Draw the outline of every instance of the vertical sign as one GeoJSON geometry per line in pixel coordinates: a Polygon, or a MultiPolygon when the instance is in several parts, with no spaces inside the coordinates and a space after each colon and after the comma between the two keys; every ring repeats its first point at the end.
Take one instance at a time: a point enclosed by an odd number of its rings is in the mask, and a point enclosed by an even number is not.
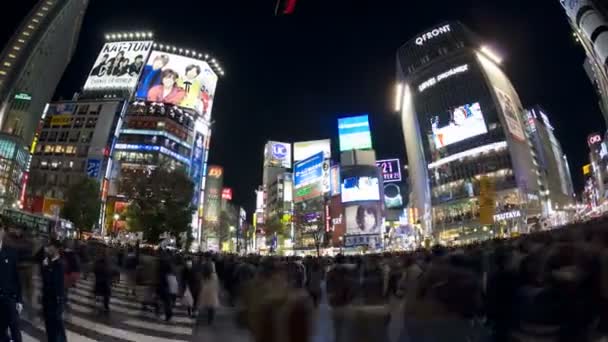
{"type": "Polygon", "coordinates": [[[486,176],[483,176],[480,181],[480,193],[479,197],[480,213],[480,223],[484,225],[490,225],[494,223],[493,218],[495,211],[495,185],[493,180],[486,176]]]}

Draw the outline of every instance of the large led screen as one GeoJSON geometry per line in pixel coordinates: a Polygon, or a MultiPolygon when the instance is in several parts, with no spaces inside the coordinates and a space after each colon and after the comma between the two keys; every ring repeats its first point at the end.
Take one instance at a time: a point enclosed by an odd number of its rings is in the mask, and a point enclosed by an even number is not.
{"type": "Polygon", "coordinates": [[[363,201],[380,201],[380,194],[379,179],[376,177],[358,176],[343,178],[341,189],[342,202],[345,203],[363,201]]]}
{"type": "Polygon", "coordinates": [[[454,109],[438,115],[432,116],[431,121],[432,133],[432,137],[435,148],[439,149],[444,147],[475,136],[487,133],[487,129],[481,108],[479,103],[474,103],[461,106],[454,109]]]}
{"type": "Polygon", "coordinates": [[[372,203],[370,204],[364,204],[346,207],[345,209],[346,227],[346,235],[359,235],[380,234],[382,230],[383,220],[381,205],[377,203],[372,203]]]}
{"type": "Polygon", "coordinates": [[[296,189],[308,184],[321,182],[323,175],[324,154],[321,152],[303,161],[296,163],[294,169],[294,187],[296,189]]]}
{"type": "Polygon", "coordinates": [[[291,160],[291,144],[287,143],[271,141],[266,144],[265,159],[265,166],[275,167],[290,168],[292,167],[291,160]]]}
{"type": "Polygon", "coordinates": [[[136,99],[169,104],[191,109],[204,116],[209,121],[211,117],[211,111],[218,78],[207,62],[192,58],[159,51],[152,51],[143,71],[136,93],[136,99]]]}
{"type": "Polygon", "coordinates": [[[123,42],[111,42],[104,45],[85,83],[84,88],[85,91],[105,90],[124,90],[130,92],[137,86],[137,81],[152,47],[153,41],[125,41],[123,42]]]}
{"type": "Polygon", "coordinates": [[[369,119],[368,115],[361,115],[352,117],[342,118],[338,120],[339,139],[340,151],[358,150],[365,149],[372,149],[372,143],[369,119]]]}

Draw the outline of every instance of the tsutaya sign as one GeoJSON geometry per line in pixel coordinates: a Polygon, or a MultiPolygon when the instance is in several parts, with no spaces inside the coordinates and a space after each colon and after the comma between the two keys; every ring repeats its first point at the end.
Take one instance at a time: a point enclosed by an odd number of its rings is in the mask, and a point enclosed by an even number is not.
{"type": "Polygon", "coordinates": [[[449,24],[441,27],[436,28],[428,32],[421,35],[415,39],[416,45],[420,46],[424,45],[424,43],[446,33],[451,32],[451,28],[449,24]]]}
{"type": "Polygon", "coordinates": [[[521,212],[519,211],[510,211],[512,212],[508,212],[497,214],[493,216],[495,222],[496,221],[502,221],[510,219],[513,219],[521,217],[521,212]]]}
{"type": "Polygon", "coordinates": [[[446,79],[458,74],[463,73],[469,70],[468,65],[466,64],[451,69],[443,73],[431,78],[424,82],[420,84],[418,88],[420,93],[426,89],[431,87],[445,79],[446,79]]]}

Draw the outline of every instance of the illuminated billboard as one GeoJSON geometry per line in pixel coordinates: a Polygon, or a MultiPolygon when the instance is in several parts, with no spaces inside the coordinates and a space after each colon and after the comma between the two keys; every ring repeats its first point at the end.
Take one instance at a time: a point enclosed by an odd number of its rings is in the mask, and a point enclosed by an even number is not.
{"type": "Polygon", "coordinates": [[[223,167],[212,165],[208,167],[206,184],[205,189],[204,214],[204,220],[208,223],[217,223],[219,220],[219,216],[221,212],[221,200],[223,185],[223,167]]]}
{"type": "Polygon", "coordinates": [[[461,106],[447,112],[437,115],[431,117],[432,137],[435,148],[438,149],[464,140],[475,136],[487,133],[487,129],[481,108],[479,103],[474,103],[461,106]]]}
{"type": "Polygon", "coordinates": [[[342,202],[345,203],[363,201],[380,201],[380,191],[379,180],[377,177],[361,176],[354,176],[343,179],[341,189],[342,202]]]}
{"type": "Polygon", "coordinates": [[[399,208],[403,207],[403,198],[400,183],[386,183],[384,186],[384,201],[386,208],[392,209],[399,208]]]}
{"type": "Polygon", "coordinates": [[[294,202],[299,202],[320,196],[324,193],[329,191],[329,178],[330,170],[329,161],[324,158],[324,153],[321,152],[303,161],[296,163],[294,167],[294,202]]]}
{"type": "Polygon", "coordinates": [[[143,70],[136,93],[136,99],[160,103],[170,104],[194,110],[199,114],[210,120],[213,101],[218,78],[207,62],[192,58],[160,51],[152,51],[143,70]]]}
{"type": "Polygon", "coordinates": [[[274,167],[291,168],[291,144],[287,143],[271,141],[267,143],[265,153],[265,166],[274,167]]]}
{"type": "Polygon", "coordinates": [[[367,204],[364,204],[345,207],[346,231],[346,235],[363,235],[380,234],[382,230],[383,222],[382,208],[380,203],[371,203],[367,204]]]}
{"type": "Polygon", "coordinates": [[[316,140],[312,141],[298,142],[294,143],[293,148],[293,153],[294,163],[300,161],[304,160],[323,151],[326,159],[331,158],[331,139],[325,139],[323,140],[316,140]]]}
{"type": "Polygon", "coordinates": [[[233,193],[231,188],[223,188],[222,190],[222,194],[221,196],[223,200],[226,200],[231,201],[233,197],[233,193]]]}
{"type": "Polygon", "coordinates": [[[525,135],[522,124],[519,118],[519,112],[514,102],[510,96],[495,86],[495,90],[504,115],[505,120],[508,130],[515,139],[521,142],[525,142],[525,135]]]}
{"type": "Polygon", "coordinates": [[[97,58],[84,86],[84,91],[109,90],[127,91],[132,92],[137,85],[137,81],[139,77],[153,45],[153,41],[124,41],[120,42],[109,42],[105,44],[97,58]]]}
{"type": "Polygon", "coordinates": [[[330,174],[330,196],[335,196],[340,194],[341,192],[341,182],[340,169],[340,165],[335,165],[331,167],[330,174]]]}
{"type": "Polygon", "coordinates": [[[399,159],[389,159],[385,160],[380,160],[376,161],[376,164],[380,170],[383,176],[384,183],[395,182],[400,182],[402,179],[402,175],[401,170],[400,163],[399,159]]]}
{"type": "Polygon", "coordinates": [[[368,115],[361,115],[352,117],[342,118],[338,120],[339,139],[340,151],[344,151],[366,149],[371,149],[372,147],[371,133],[368,115]]]}

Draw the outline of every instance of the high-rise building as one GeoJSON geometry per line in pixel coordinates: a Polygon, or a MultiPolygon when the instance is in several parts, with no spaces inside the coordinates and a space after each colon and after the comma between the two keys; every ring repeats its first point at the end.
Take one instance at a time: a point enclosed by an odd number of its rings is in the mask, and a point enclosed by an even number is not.
{"type": "Polygon", "coordinates": [[[397,96],[407,152],[410,187],[412,194],[412,207],[417,209],[422,230],[427,236],[432,234],[440,240],[462,242],[490,236],[498,232],[525,231],[526,218],[540,215],[539,177],[522,121],[524,110],[518,95],[510,81],[501,68],[499,56],[486,47],[478,37],[459,22],[446,22],[426,30],[404,44],[398,51],[397,64],[399,81],[397,96]]]}
{"type": "Polygon", "coordinates": [[[53,215],[54,213],[44,211],[49,205],[44,206],[44,202],[53,202],[57,207],[61,207],[70,186],[79,183],[85,176],[97,180],[101,185],[110,162],[110,150],[117,131],[120,115],[124,105],[124,101],[108,100],[74,101],[62,101],[50,103],[42,118],[40,127],[36,134],[32,144],[32,159],[30,165],[26,190],[28,194],[25,206],[29,211],[53,215]]]}
{"type": "Polygon", "coordinates": [[[608,124],[608,7],[605,1],[601,0],[583,0],[573,1],[559,0],[566,12],[576,40],[581,43],[586,53],[587,57],[584,62],[583,66],[590,80],[596,88],[599,98],[599,104],[605,120],[608,124]]]}
{"type": "Polygon", "coordinates": [[[0,143],[3,147],[0,151],[0,167],[4,175],[11,175],[0,179],[0,205],[13,205],[21,192],[24,174],[27,167],[27,152],[46,104],[50,101],[63,74],[75,50],[84,14],[89,0],[40,0],[31,10],[10,39],[0,55],[0,143]]]}
{"type": "Polygon", "coordinates": [[[571,175],[566,156],[563,152],[562,148],[554,133],[554,129],[545,110],[538,106],[527,110],[525,114],[525,123],[527,134],[533,148],[533,157],[540,175],[540,184],[539,193],[543,209],[543,216],[547,217],[551,217],[554,212],[559,211],[574,204],[574,193],[571,175]]]}

